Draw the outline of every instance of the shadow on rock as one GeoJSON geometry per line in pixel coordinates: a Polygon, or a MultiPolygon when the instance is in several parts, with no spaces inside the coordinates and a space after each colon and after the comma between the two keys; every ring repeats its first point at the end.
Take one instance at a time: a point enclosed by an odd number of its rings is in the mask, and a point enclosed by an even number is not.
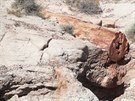
{"type": "Polygon", "coordinates": [[[79,74],[78,79],[82,84],[82,85],[90,90],[97,96],[100,101],[112,101],[117,97],[118,97],[123,94],[125,89],[124,84],[121,85],[115,88],[105,88],[92,85],[86,78],[81,75],[81,77],[79,74]]]}

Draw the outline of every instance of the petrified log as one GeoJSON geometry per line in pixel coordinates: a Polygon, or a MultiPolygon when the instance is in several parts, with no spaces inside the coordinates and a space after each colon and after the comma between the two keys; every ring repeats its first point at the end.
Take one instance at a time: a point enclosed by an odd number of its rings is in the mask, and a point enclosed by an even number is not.
{"type": "Polygon", "coordinates": [[[80,38],[85,39],[98,46],[99,48],[99,50],[95,50],[94,54],[89,52],[90,53],[87,60],[82,66],[82,68],[84,68],[83,72],[79,74],[84,78],[82,79],[86,78],[90,83],[101,87],[112,88],[122,84],[122,79],[126,72],[125,71],[122,67],[120,70],[118,62],[123,60],[125,55],[128,53],[129,49],[129,44],[124,34],[120,32],[118,32],[111,30],[107,29],[107,28],[92,24],[85,21],[68,16],[65,16],[61,14],[49,12],[49,11],[44,10],[43,12],[42,10],[42,16],[46,18],[55,17],[61,25],[70,25],[74,27],[74,35],[78,38],[80,38]]]}
{"type": "Polygon", "coordinates": [[[101,48],[106,50],[108,52],[108,56],[110,61],[116,62],[122,59],[125,55],[126,54],[128,53],[129,45],[125,36],[123,33],[110,30],[109,30],[106,28],[86,22],[87,21],[83,21],[79,19],[74,18],[69,16],[65,16],[61,14],[55,13],[50,12],[46,10],[45,10],[41,12],[43,17],[47,18],[52,17],[56,17],[59,23],[63,25],[72,25],[74,28],[74,34],[75,36],[80,38],[89,40],[90,42],[95,44],[101,48]]]}

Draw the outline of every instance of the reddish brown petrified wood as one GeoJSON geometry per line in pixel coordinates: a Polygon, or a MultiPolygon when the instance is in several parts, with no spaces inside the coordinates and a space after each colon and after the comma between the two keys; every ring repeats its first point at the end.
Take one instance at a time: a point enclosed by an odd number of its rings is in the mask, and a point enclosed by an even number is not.
{"type": "Polygon", "coordinates": [[[128,44],[127,40],[124,34],[120,32],[116,32],[111,30],[109,30],[106,28],[100,27],[102,26],[95,25],[91,23],[89,23],[85,21],[83,21],[79,19],[74,18],[69,16],[65,16],[61,14],[49,12],[49,11],[44,10],[42,13],[43,16],[47,18],[52,17],[56,17],[59,23],[63,25],[72,25],[74,28],[74,35],[77,37],[84,39],[86,39],[95,44],[101,48],[106,50],[107,52],[108,50],[108,55],[110,60],[116,62],[120,60],[124,57],[125,54],[127,54],[129,45],[128,44]]]}
{"type": "Polygon", "coordinates": [[[102,51],[95,51],[92,57],[92,54],[89,54],[91,55],[87,57],[89,57],[83,66],[85,66],[82,68],[87,68],[86,71],[84,69],[85,75],[85,76],[87,79],[88,80],[95,85],[108,88],[112,88],[123,83],[122,81],[122,77],[123,77],[125,73],[122,67],[120,70],[118,62],[124,59],[124,56],[128,53],[129,49],[129,44],[127,40],[125,35],[123,33],[111,30],[104,27],[103,27],[89,23],[85,21],[80,20],[70,16],[66,16],[61,14],[51,12],[44,10],[41,12],[43,17],[48,18],[55,17],[58,21],[58,23],[64,26],[65,25],[70,25],[74,27],[74,35],[78,38],[80,38],[85,39],[98,46],[101,50],[102,51]],[[95,62],[92,62],[93,61],[95,62]]]}

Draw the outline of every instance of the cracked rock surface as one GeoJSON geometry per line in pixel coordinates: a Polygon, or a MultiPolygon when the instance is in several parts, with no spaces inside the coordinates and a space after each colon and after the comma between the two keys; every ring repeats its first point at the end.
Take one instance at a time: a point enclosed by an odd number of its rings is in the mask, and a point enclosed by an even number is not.
{"type": "MultiPolygon", "coordinates": [[[[123,73],[127,72],[123,80],[126,86],[125,88],[118,88],[110,89],[100,88],[100,86],[106,86],[107,82],[101,82],[102,80],[98,78],[104,76],[108,75],[111,76],[103,65],[105,64],[101,64],[106,62],[100,53],[102,53],[103,50],[91,43],[86,40],[82,40],[73,36],[67,32],[63,32],[61,26],[55,18],[49,19],[43,19],[37,16],[27,16],[17,17],[11,14],[7,14],[7,9],[11,4],[15,0],[1,0],[0,3],[0,101],[101,101],[135,101],[135,55],[134,44],[131,48],[130,54],[131,60],[130,62],[121,65],[118,69],[123,73]],[[83,76],[83,74],[85,67],[87,70],[83,76]],[[79,79],[80,73],[83,78],[79,79]],[[87,83],[87,80],[92,81],[87,83]]],[[[49,4],[48,8],[55,12],[60,12],[75,16],[80,19],[84,20],[88,22],[92,21],[94,23],[99,20],[100,16],[104,21],[103,25],[109,24],[113,22],[122,15],[117,15],[116,9],[119,8],[119,4],[115,5],[117,7],[113,10],[109,8],[111,4],[101,5],[105,9],[105,13],[98,15],[92,16],[88,15],[78,12],[72,12],[64,2],[64,0],[36,0],[36,2],[45,6],[49,4]],[[108,14],[108,9],[110,11],[108,14]],[[109,16],[114,15],[111,17],[109,16]]],[[[120,19],[116,25],[121,26],[117,29],[124,30],[125,28],[122,23],[125,25],[131,23],[133,19],[134,11],[130,16],[126,16],[132,19],[127,23],[126,17],[122,17],[124,21],[123,23],[120,19]]],[[[134,0],[130,0],[133,4],[129,5],[132,9],[134,5],[134,0]]],[[[121,4],[122,9],[124,4],[121,4]]],[[[123,0],[124,2],[127,0],[123,0]]]]}
{"type": "Polygon", "coordinates": [[[6,13],[0,17],[1,21],[0,22],[1,26],[0,41],[0,100],[13,101],[51,101],[55,100],[66,101],[80,100],[85,101],[98,101],[98,98],[88,89],[82,86],[82,85],[77,79],[77,71],[79,71],[79,65],[87,59],[87,55],[86,51],[88,46],[92,49],[97,48],[89,42],[76,39],[67,33],[62,36],[62,31],[57,21],[51,20],[44,20],[38,17],[32,16],[26,16],[19,18],[12,15],[6,16],[6,13]]]}

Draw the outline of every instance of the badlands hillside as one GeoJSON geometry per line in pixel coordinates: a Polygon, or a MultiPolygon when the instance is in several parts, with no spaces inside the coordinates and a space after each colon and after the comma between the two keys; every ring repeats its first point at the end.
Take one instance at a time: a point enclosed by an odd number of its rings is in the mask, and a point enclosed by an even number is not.
{"type": "Polygon", "coordinates": [[[135,101],[135,0],[0,0],[0,101],[135,101]]]}

